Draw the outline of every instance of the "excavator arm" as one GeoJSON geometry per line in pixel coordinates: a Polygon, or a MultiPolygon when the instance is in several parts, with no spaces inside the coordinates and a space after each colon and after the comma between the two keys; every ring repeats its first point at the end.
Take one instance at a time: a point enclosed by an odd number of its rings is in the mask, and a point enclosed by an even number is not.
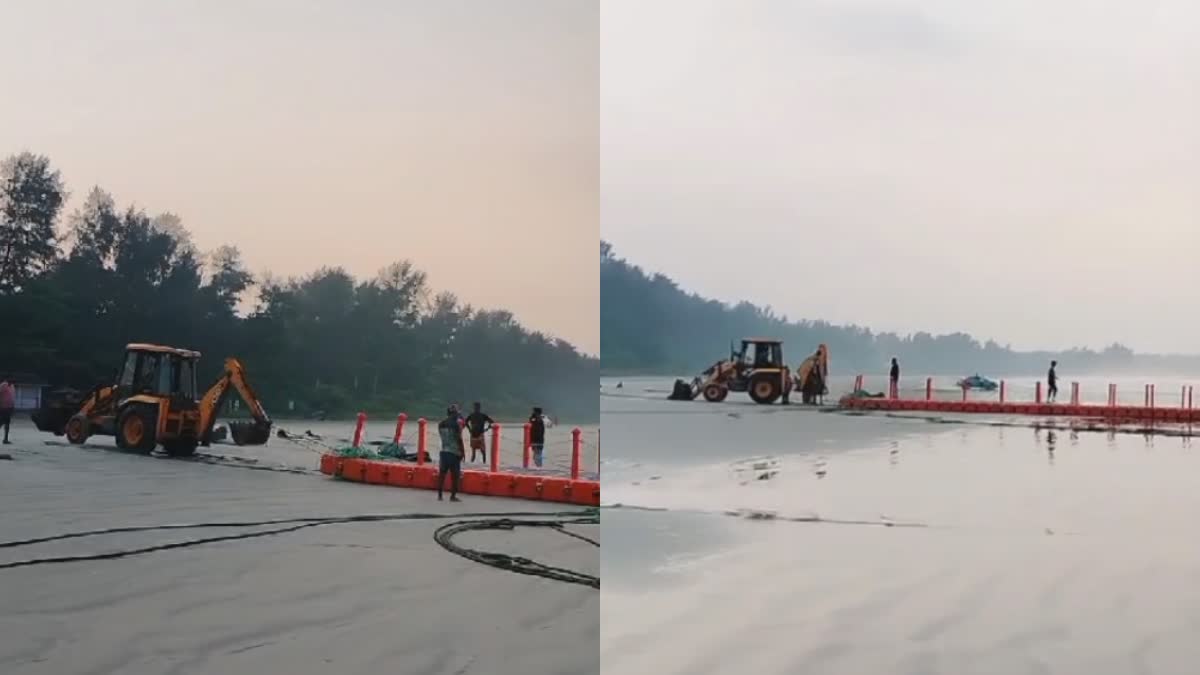
{"type": "Polygon", "coordinates": [[[240,425],[230,424],[230,435],[237,445],[260,445],[266,443],[269,436],[272,423],[257,395],[246,379],[244,368],[237,358],[226,358],[224,372],[218,379],[205,393],[198,403],[200,417],[198,434],[201,444],[206,446],[210,444],[216,418],[231,389],[235,391],[250,410],[254,421],[248,425],[240,425]]]}

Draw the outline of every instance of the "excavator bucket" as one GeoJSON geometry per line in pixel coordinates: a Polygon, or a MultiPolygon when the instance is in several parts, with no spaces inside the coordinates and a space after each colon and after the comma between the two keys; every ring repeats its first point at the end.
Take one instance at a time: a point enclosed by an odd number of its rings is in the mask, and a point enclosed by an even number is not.
{"type": "Polygon", "coordinates": [[[234,443],[239,446],[252,445],[265,445],[269,439],[272,426],[270,422],[243,421],[233,421],[228,423],[229,434],[234,443]]]}

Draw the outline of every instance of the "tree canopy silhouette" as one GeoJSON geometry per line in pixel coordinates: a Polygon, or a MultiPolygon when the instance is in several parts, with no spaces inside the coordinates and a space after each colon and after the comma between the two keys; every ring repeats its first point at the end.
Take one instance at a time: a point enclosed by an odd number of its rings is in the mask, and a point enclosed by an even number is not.
{"type": "Polygon", "coordinates": [[[580,353],[568,342],[523,328],[508,311],[476,309],[449,294],[434,294],[421,271],[409,260],[396,261],[371,279],[359,280],[340,267],[323,268],[300,278],[256,280],[248,270],[236,246],[226,245],[205,253],[197,249],[180,219],[171,213],[152,216],[134,207],[119,208],[111,195],[96,187],[60,227],[65,190],[47,158],[23,152],[0,163],[0,325],[3,331],[0,373],[33,373],[52,384],[86,388],[111,379],[127,342],[155,342],[201,350],[201,384],[215,380],[225,356],[241,357],[257,390],[274,416],[287,417],[290,401],[298,414],[321,411],[334,416],[359,411],[437,415],[450,402],[482,401],[493,415],[524,415],[534,405],[562,418],[583,422],[598,419],[598,359],[580,353]],[[239,311],[250,300],[250,311],[239,311]]]}
{"type": "Polygon", "coordinates": [[[812,353],[821,342],[829,345],[835,371],[845,374],[860,372],[885,372],[892,356],[899,358],[905,372],[938,375],[962,375],[976,372],[1011,375],[1044,373],[1051,359],[1056,359],[1073,373],[1138,371],[1200,372],[1200,357],[1134,354],[1130,348],[1115,343],[1100,351],[1082,348],[1062,352],[1013,350],[992,340],[981,341],[963,332],[939,335],[923,332],[903,336],[852,325],[837,326],[821,320],[792,320],[746,301],[728,304],[689,293],[665,275],[649,273],[615,255],[611,242],[600,242],[601,301],[601,366],[604,372],[689,375],[728,355],[729,342],[748,336],[767,336],[784,340],[786,357],[793,366],[812,353]]]}

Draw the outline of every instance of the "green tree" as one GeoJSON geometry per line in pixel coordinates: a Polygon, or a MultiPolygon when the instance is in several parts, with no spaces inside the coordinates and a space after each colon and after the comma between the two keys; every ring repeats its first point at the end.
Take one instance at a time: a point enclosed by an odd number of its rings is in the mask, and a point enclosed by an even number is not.
{"type": "Polygon", "coordinates": [[[160,342],[202,351],[200,382],[215,380],[225,356],[240,356],[269,411],[284,411],[291,400],[299,411],[348,416],[359,410],[384,414],[436,415],[451,401],[482,400],[496,416],[521,414],[537,404],[567,420],[590,421],[599,417],[595,386],[599,371],[598,359],[582,357],[568,344],[526,330],[507,311],[479,311],[428,288],[426,275],[411,261],[397,261],[367,280],[356,279],[344,269],[331,267],[298,278],[280,279],[264,274],[256,283],[235,246],[219,246],[202,255],[180,217],[169,213],[152,216],[135,207],[119,208],[113,197],[96,186],[67,221],[58,255],[23,268],[21,279],[0,296],[0,316],[5,317],[5,349],[0,351],[0,371],[36,372],[53,384],[87,388],[112,378],[126,342],[160,342]],[[245,317],[238,309],[251,291],[257,301],[245,317]]]}
{"type": "Polygon", "coordinates": [[[24,152],[0,161],[0,294],[10,294],[18,291],[48,268],[55,259],[57,248],[56,224],[65,196],[61,177],[45,156],[24,152]]]}
{"type": "Polygon", "coordinates": [[[688,375],[704,368],[725,355],[729,341],[752,335],[773,336],[783,340],[788,361],[795,365],[823,342],[830,347],[835,373],[884,372],[890,357],[898,357],[907,373],[961,375],[976,372],[996,374],[1043,373],[1050,360],[1057,359],[1076,373],[1154,368],[1200,371],[1200,357],[1161,357],[1137,355],[1122,345],[1113,345],[1100,352],[1079,348],[1064,352],[1017,352],[992,340],[981,341],[963,332],[936,336],[924,331],[905,336],[874,332],[861,326],[836,326],[822,320],[791,320],[747,301],[729,305],[688,293],[663,274],[650,274],[615,255],[611,243],[601,242],[601,364],[608,372],[631,372],[688,375]]]}

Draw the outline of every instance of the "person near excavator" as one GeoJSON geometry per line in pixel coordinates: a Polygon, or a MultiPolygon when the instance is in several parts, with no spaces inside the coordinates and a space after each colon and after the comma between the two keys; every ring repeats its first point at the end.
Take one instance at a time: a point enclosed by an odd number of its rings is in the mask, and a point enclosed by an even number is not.
{"type": "Polygon", "coordinates": [[[438,490],[438,501],[443,500],[443,491],[446,475],[450,474],[452,480],[450,501],[455,502],[460,501],[457,494],[461,478],[461,467],[465,454],[461,433],[462,428],[461,416],[454,406],[447,409],[447,417],[437,424],[441,443],[441,449],[439,457],[438,490]]]}
{"type": "Polygon", "coordinates": [[[826,373],[824,369],[824,354],[823,349],[819,347],[812,357],[810,357],[812,363],[803,381],[800,384],[803,404],[815,405],[820,403],[821,397],[827,393],[825,378],[826,373]]]}
{"type": "Polygon", "coordinates": [[[7,445],[10,444],[9,436],[12,417],[15,407],[15,388],[6,380],[0,382],[0,426],[3,426],[4,431],[3,444],[7,445]]]}
{"type": "Polygon", "coordinates": [[[482,454],[482,462],[487,463],[487,452],[484,433],[495,424],[494,420],[482,412],[480,402],[474,402],[472,413],[465,418],[466,426],[470,435],[470,445],[472,452],[471,462],[475,461],[477,452],[482,454]]]}

